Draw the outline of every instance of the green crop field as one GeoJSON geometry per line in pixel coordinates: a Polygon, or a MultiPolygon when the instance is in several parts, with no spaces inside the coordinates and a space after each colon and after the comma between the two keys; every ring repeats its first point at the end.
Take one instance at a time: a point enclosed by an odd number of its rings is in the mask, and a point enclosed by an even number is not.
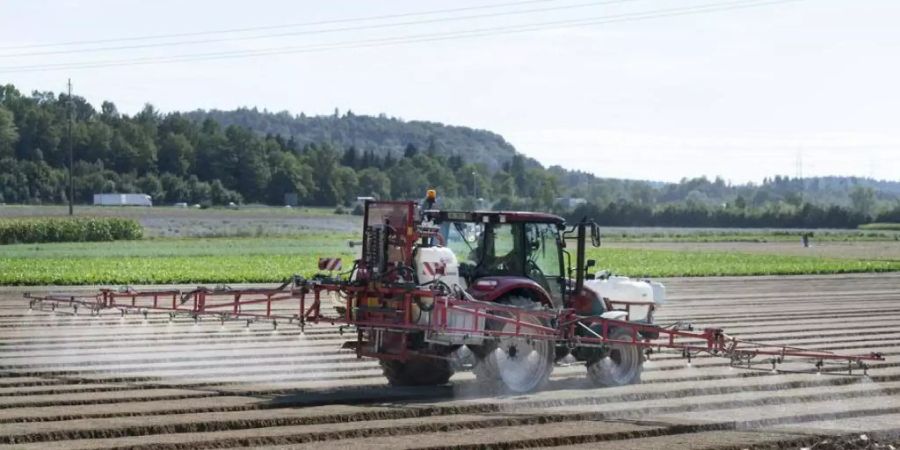
{"type": "Polygon", "coordinates": [[[817,229],[813,230],[795,229],[698,228],[619,227],[601,227],[601,233],[604,240],[610,242],[675,242],[698,243],[737,242],[759,243],[774,242],[799,242],[803,234],[810,233],[813,242],[862,242],[896,241],[900,240],[900,227],[870,228],[862,225],[859,230],[817,229]]]}
{"type": "Polygon", "coordinates": [[[316,270],[319,256],[342,257],[349,265],[355,257],[356,251],[348,246],[348,240],[354,236],[338,233],[316,233],[294,238],[217,238],[159,239],[136,241],[99,243],[38,244],[3,246],[4,253],[0,257],[0,284],[29,285],[74,284],[203,283],[226,283],[279,281],[294,274],[313,274],[316,270]]]}
{"type": "Polygon", "coordinates": [[[891,231],[900,232],[900,223],[872,223],[868,224],[864,224],[859,226],[860,230],[870,230],[891,231]]]}
{"type": "Polygon", "coordinates": [[[896,271],[900,270],[900,261],[882,261],[827,258],[811,256],[801,256],[712,251],[680,251],[618,248],[589,249],[588,257],[598,260],[597,268],[607,268],[615,273],[631,276],[666,277],[672,276],[785,275],[846,273],[896,271]]]}
{"type": "MultiPolygon", "coordinates": [[[[347,241],[357,238],[355,234],[318,232],[295,237],[261,238],[220,238],[152,239],[136,241],[89,243],[29,244],[0,246],[0,285],[40,285],[197,283],[278,282],[294,274],[311,275],[316,272],[318,256],[342,257],[348,268],[359,250],[348,246],[347,241]]],[[[588,257],[598,260],[597,268],[632,276],[693,276],[836,273],[900,271],[900,261],[873,261],[850,259],[708,251],[677,251],[619,248],[590,249],[588,257]]]]}
{"type": "Polygon", "coordinates": [[[192,257],[267,256],[328,256],[339,253],[350,254],[354,253],[348,242],[358,238],[355,234],[332,232],[317,232],[291,237],[244,238],[168,238],[92,243],[25,244],[0,246],[0,258],[61,259],[79,259],[84,260],[99,258],[109,259],[135,257],[163,258],[180,257],[192,257]]]}

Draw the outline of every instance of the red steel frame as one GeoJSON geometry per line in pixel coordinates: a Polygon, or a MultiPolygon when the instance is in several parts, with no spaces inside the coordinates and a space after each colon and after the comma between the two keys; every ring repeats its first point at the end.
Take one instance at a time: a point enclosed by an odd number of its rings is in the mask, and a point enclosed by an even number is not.
{"type": "MultiPolygon", "coordinates": [[[[104,309],[116,309],[146,314],[152,311],[189,315],[193,317],[212,316],[221,319],[272,320],[276,327],[278,320],[297,321],[302,330],[307,323],[329,323],[355,326],[358,330],[355,348],[358,356],[392,359],[405,359],[417,352],[406,349],[407,335],[411,332],[442,335],[477,336],[488,338],[515,337],[552,340],[561,346],[603,348],[611,344],[635,345],[645,348],[666,348],[680,350],[686,358],[701,352],[728,358],[733,365],[748,365],[755,357],[764,356],[773,368],[788,357],[810,358],[818,361],[816,366],[821,369],[824,360],[845,361],[851,371],[854,364],[865,371],[867,361],[884,361],[882,354],[849,355],[741,340],[725,334],[722,329],[712,328],[696,331],[577,314],[571,309],[549,310],[526,310],[507,305],[478,301],[462,294],[451,295],[426,288],[375,284],[367,285],[328,278],[303,279],[296,276],[293,281],[276,288],[199,288],[192,291],[162,290],[104,289],[92,296],[53,295],[35,296],[25,293],[32,307],[47,304],[55,311],[59,305],[67,305],[75,309],[82,305],[95,314],[104,309]],[[398,333],[402,340],[400,353],[382,353],[366,350],[363,331],[398,333]],[[342,311],[330,316],[323,313],[323,294],[343,297],[342,311]],[[413,304],[431,303],[431,322],[423,323],[413,319],[413,304]],[[516,326],[512,332],[478,327],[479,319],[516,326]],[[452,315],[468,316],[471,327],[453,327],[452,315]],[[609,338],[613,329],[627,329],[632,339],[618,340],[609,338]],[[658,339],[643,339],[641,332],[659,335],[658,339]]],[[[627,302],[615,302],[629,308],[627,302]]]]}

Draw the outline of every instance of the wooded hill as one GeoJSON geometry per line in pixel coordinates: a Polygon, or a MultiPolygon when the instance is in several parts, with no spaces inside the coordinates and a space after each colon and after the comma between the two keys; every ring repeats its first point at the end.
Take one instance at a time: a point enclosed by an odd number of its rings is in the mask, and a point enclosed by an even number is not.
{"type": "Polygon", "coordinates": [[[189,112],[184,115],[198,123],[211,118],[225,128],[233,125],[251,129],[263,135],[283,136],[294,139],[294,146],[301,148],[306,145],[328,142],[341,149],[353,147],[370,151],[383,158],[391,154],[396,157],[410,144],[419,149],[438,154],[458,155],[466,161],[484,165],[491,173],[499,170],[516,155],[515,148],[498,135],[489,131],[425,121],[406,121],[384,115],[375,116],[357,115],[350,110],[342,115],[336,110],[334,115],[320,116],[293,115],[286,111],[275,113],[259,111],[255,108],[240,108],[232,111],[200,110],[189,112]]]}
{"type": "MultiPolygon", "coordinates": [[[[790,223],[812,223],[832,206],[842,212],[828,226],[853,226],[875,219],[888,220],[900,211],[900,182],[838,177],[796,179],[777,176],[758,184],[732,185],[720,179],[695,178],[675,183],[612,179],[556,167],[547,168],[515,151],[502,137],[492,132],[436,123],[346,114],[311,117],[246,109],[162,114],[149,105],[135,115],[122,114],[108,100],[96,108],[77,95],[71,101],[76,202],[88,203],[96,192],[142,192],[152,195],[156,204],[187,202],[212,205],[230,202],[284,204],[284,194],[296,192],[301,205],[350,205],[358,195],[385,198],[419,198],[427,188],[437,188],[450,206],[471,207],[475,196],[487,199],[496,208],[536,209],[566,212],[557,199],[564,197],[586,198],[597,214],[629,216],[628,208],[640,210],[627,225],[666,225],[718,223],[710,218],[727,209],[730,215],[762,218],[754,221],[726,220],[753,226],[771,226],[764,217],[805,216],[790,223]]],[[[13,85],[0,86],[0,203],[62,203],[66,201],[67,133],[70,101],[66,95],[49,92],[20,93],[13,85]]]]}

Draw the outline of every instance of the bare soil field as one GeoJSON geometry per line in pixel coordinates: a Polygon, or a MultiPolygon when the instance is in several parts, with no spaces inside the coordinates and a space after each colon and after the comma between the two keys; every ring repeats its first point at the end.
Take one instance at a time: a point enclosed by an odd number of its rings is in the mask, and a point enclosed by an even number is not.
{"type": "MultiPolygon", "coordinates": [[[[112,311],[97,317],[28,309],[20,288],[0,288],[0,447],[25,449],[342,448],[513,448],[557,447],[646,449],[651,448],[680,449],[801,448],[830,435],[866,434],[881,439],[896,439],[900,429],[900,273],[874,275],[665,279],[671,297],[658,316],[660,324],[686,319],[698,327],[715,325],[744,338],[854,353],[883,352],[888,360],[872,365],[868,377],[733,369],[723,358],[697,357],[689,363],[675,352],[656,353],[646,365],[641,385],[601,389],[589,387],[582,365],[558,366],[546,390],[529,395],[499,396],[481,392],[469,372],[458,372],[447,387],[417,389],[388,387],[376,362],[337,349],[346,338],[333,325],[310,326],[303,334],[296,326],[256,323],[201,321],[157,315],[121,317],[112,311]]],[[[810,363],[785,368],[811,369],[810,363]]]]}
{"type": "MultiPolygon", "coordinates": [[[[138,220],[144,228],[146,237],[204,237],[227,236],[263,236],[292,235],[308,231],[334,231],[343,232],[360,230],[361,220],[359,216],[333,214],[333,208],[285,208],[258,206],[249,206],[238,209],[215,208],[209,209],[183,208],[165,206],[159,207],[117,207],[75,206],[75,216],[108,216],[132,218],[138,220]]],[[[67,206],[0,206],[0,218],[41,217],[67,216],[67,206]]]]}
{"type": "Polygon", "coordinates": [[[862,241],[848,242],[832,241],[814,242],[812,246],[805,248],[798,242],[650,242],[613,242],[604,243],[604,247],[615,248],[628,248],[683,251],[709,251],[790,255],[799,256],[813,256],[817,257],[900,261],[900,241],[878,241],[866,242],[862,241]]]}

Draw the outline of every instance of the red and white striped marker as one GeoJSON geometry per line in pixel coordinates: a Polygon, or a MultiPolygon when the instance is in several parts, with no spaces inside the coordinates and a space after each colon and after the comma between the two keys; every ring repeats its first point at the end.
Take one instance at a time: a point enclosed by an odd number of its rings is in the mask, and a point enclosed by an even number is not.
{"type": "Polygon", "coordinates": [[[319,258],[318,264],[319,270],[326,270],[330,271],[341,270],[342,266],[342,262],[340,258],[319,258]]]}
{"type": "Polygon", "coordinates": [[[423,262],[423,268],[426,275],[434,276],[443,275],[445,274],[446,264],[441,262],[423,262]]]}

